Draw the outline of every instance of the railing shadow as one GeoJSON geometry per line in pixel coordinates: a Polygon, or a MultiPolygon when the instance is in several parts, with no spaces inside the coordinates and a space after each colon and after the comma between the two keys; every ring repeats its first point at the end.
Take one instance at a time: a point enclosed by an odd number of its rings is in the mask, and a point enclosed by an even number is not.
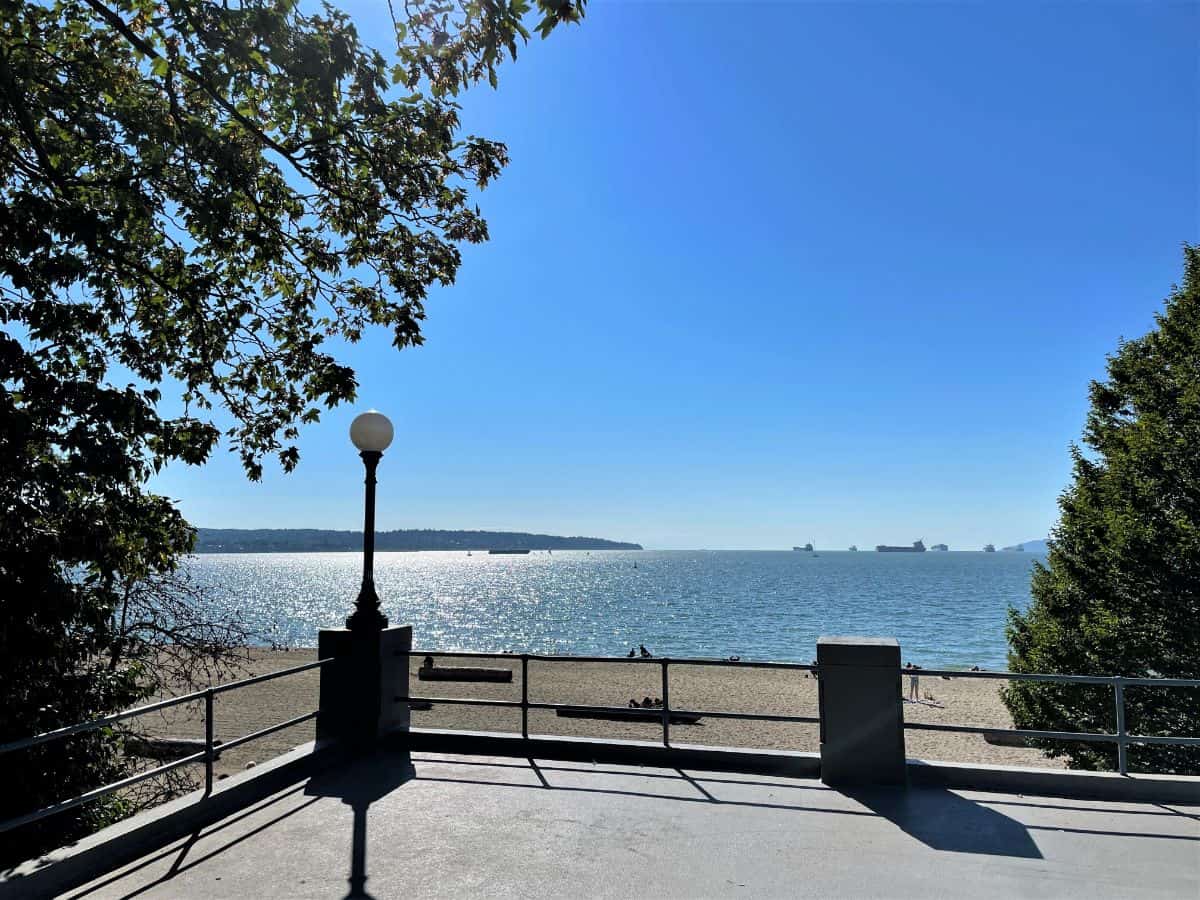
{"type": "Polygon", "coordinates": [[[335,768],[314,776],[303,791],[307,797],[337,799],[351,807],[353,814],[352,840],[348,898],[371,898],[366,890],[367,874],[367,821],[370,806],[415,777],[415,770],[407,754],[379,750],[349,766],[335,768]]]}
{"type": "Polygon", "coordinates": [[[105,877],[86,886],[74,889],[69,895],[70,900],[78,900],[119,884],[137,873],[174,856],[165,873],[121,895],[121,900],[129,900],[160,887],[180,875],[272,828],[317,802],[317,798],[290,807],[286,805],[300,791],[298,787],[281,792],[263,802],[252,805],[240,812],[212,825],[197,829],[180,842],[176,841],[165,849],[152,853],[130,865],[119,868],[105,877]],[[192,849],[202,840],[232,829],[241,822],[283,804],[284,810],[245,832],[238,833],[225,843],[198,856],[192,856],[192,849]]]}
{"type": "MultiPolygon", "coordinates": [[[[834,804],[810,804],[767,802],[719,797],[705,787],[706,783],[754,787],[756,782],[749,780],[711,779],[704,774],[693,775],[682,769],[675,769],[672,774],[654,772],[650,777],[686,783],[697,792],[691,797],[634,790],[555,784],[545,773],[576,771],[589,772],[586,768],[573,769],[541,765],[531,758],[523,764],[483,762],[483,766],[528,768],[537,779],[537,785],[421,774],[415,777],[425,781],[456,781],[469,783],[529,787],[560,791],[648,797],[676,802],[698,802],[724,806],[830,813],[835,815],[872,816],[886,819],[933,850],[1038,859],[1043,856],[1025,825],[989,807],[940,788],[857,788],[836,790],[821,785],[819,790],[848,797],[866,808],[862,810],[844,808],[834,804]]],[[[644,779],[648,773],[628,771],[607,773],[644,779]]],[[[778,784],[758,784],[776,789],[778,784]]]]}
{"type": "MultiPolygon", "coordinates": [[[[169,896],[173,879],[268,831],[327,797],[345,803],[353,812],[347,897],[367,898],[369,808],[409,782],[479,785],[483,789],[520,789],[651,799],[666,804],[703,804],[714,810],[746,808],[846,817],[865,822],[883,819],[932,850],[1024,859],[1044,859],[1033,837],[1038,831],[1200,842],[1200,836],[1149,830],[1079,827],[1083,823],[1070,819],[1036,823],[1019,821],[993,808],[998,804],[1041,809],[1106,815],[1114,810],[1060,800],[1050,803],[998,798],[976,801],[942,788],[858,788],[838,790],[813,781],[678,769],[601,766],[509,758],[444,759],[417,757],[419,771],[406,753],[383,749],[312,777],[305,783],[192,835],[188,839],[120,871],[73,896],[82,896],[101,890],[114,895],[128,883],[127,898],[156,890],[169,896]],[[158,877],[125,879],[156,864],[161,866],[158,877]],[[223,833],[230,837],[215,847],[223,833]]],[[[1120,809],[1128,814],[1192,820],[1192,814],[1164,807],[1151,810],[1120,809]]]]}
{"type": "Polygon", "coordinates": [[[367,813],[372,804],[415,776],[410,758],[405,754],[381,750],[376,753],[313,776],[306,784],[285,791],[212,825],[198,829],[181,842],[177,842],[70,894],[71,898],[83,898],[100,891],[112,892],[137,873],[170,860],[165,872],[121,894],[122,900],[128,900],[156,890],[163,890],[173,879],[274,828],[325,798],[338,799],[350,806],[353,813],[352,838],[348,898],[367,898],[367,813]],[[247,830],[239,832],[234,826],[281,805],[285,806],[281,812],[247,830]],[[199,856],[193,853],[195,847],[231,830],[235,836],[216,846],[208,846],[199,856]],[[309,800],[296,804],[295,799],[300,792],[309,800]]]}

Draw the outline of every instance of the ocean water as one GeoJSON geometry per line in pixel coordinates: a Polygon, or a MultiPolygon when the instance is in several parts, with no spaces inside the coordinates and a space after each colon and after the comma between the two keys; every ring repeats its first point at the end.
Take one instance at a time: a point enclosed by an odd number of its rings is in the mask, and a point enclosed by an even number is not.
{"type": "MultiPolygon", "coordinates": [[[[375,568],[376,588],[391,623],[414,625],[414,645],[421,649],[532,652],[621,656],[640,643],[659,655],[810,661],[815,655],[816,637],[829,633],[898,638],[904,659],[926,666],[1004,668],[1006,648],[1004,626],[1008,607],[1026,608],[1034,554],[1011,552],[881,554],[873,552],[599,551],[536,552],[523,557],[449,551],[377,554],[375,568]]],[[[194,557],[188,567],[218,606],[237,609],[267,642],[294,647],[314,646],[318,628],[341,625],[353,606],[361,576],[361,557],[352,553],[304,553],[300,554],[213,554],[194,557]]]]}

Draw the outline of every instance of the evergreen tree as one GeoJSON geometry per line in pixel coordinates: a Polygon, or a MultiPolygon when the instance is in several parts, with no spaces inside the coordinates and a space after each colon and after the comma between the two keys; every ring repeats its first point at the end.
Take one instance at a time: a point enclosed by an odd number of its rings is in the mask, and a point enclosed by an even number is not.
{"type": "MultiPolygon", "coordinates": [[[[1009,611],[1010,670],[1017,672],[1200,678],[1200,248],[1185,245],[1183,283],[1174,288],[1152,331],[1137,340],[1122,342],[1108,361],[1106,380],[1091,384],[1091,406],[1083,437],[1085,448],[1073,447],[1074,480],[1060,498],[1061,519],[1054,531],[1046,565],[1036,564],[1032,582],[1033,601],[1027,612],[1009,611]]],[[[1017,727],[1052,730],[1115,731],[1115,705],[1111,688],[1013,681],[1003,695],[1017,727]]],[[[1125,690],[1126,728],[1131,734],[1200,736],[1200,689],[1131,687],[1125,690]]],[[[1130,770],[1200,774],[1200,747],[1130,746],[1130,770]]],[[[1065,755],[1074,768],[1115,770],[1117,750],[1113,744],[1050,741],[1038,743],[1052,756],[1065,755]]]]}

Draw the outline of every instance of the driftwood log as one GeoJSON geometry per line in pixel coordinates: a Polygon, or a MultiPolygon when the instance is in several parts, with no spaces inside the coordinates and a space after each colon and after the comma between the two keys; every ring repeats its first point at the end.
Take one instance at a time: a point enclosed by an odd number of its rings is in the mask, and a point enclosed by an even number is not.
{"type": "Polygon", "coordinates": [[[1028,739],[1020,735],[1014,735],[1005,731],[990,731],[983,734],[986,743],[998,746],[1015,747],[1027,747],[1031,746],[1028,739]]]}
{"type": "MultiPolygon", "coordinates": [[[[205,740],[181,737],[162,737],[141,735],[128,737],[125,742],[125,751],[126,755],[150,759],[169,760],[192,754],[206,749],[205,740]]],[[[218,748],[223,742],[214,739],[214,748],[218,748]]]]}
{"type": "Polygon", "coordinates": [[[423,667],[418,670],[418,679],[424,681],[494,682],[512,682],[513,676],[512,670],[505,668],[461,667],[423,667]]]}
{"type": "MultiPolygon", "coordinates": [[[[569,706],[556,709],[556,716],[570,718],[586,718],[617,721],[643,721],[653,723],[661,723],[663,716],[661,708],[650,708],[630,707],[625,709],[605,710],[596,710],[585,707],[575,707],[569,706]]],[[[696,724],[702,717],[697,714],[671,711],[669,715],[669,723],[674,724],[696,724]]]]}

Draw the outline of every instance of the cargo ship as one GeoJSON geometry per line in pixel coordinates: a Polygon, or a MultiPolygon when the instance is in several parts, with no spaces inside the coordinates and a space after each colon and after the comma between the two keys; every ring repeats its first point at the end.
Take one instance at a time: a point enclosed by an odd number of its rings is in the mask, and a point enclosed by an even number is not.
{"type": "Polygon", "coordinates": [[[996,552],[993,544],[989,543],[984,546],[983,551],[985,552],[992,553],[996,552]]]}
{"type": "Polygon", "coordinates": [[[947,552],[949,549],[947,544],[943,543],[939,543],[931,546],[929,549],[933,551],[947,552]]]}
{"type": "Polygon", "coordinates": [[[910,546],[876,545],[876,552],[925,552],[926,548],[922,540],[919,539],[910,546]]]}
{"type": "Polygon", "coordinates": [[[795,551],[808,552],[812,552],[814,548],[812,543],[806,543],[803,547],[799,546],[793,546],[792,550],[795,551]]]}
{"type": "Polygon", "coordinates": [[[530,553],[530,549],[490,549],[488,551],[489,555],[526,555],[530,553]]]}

